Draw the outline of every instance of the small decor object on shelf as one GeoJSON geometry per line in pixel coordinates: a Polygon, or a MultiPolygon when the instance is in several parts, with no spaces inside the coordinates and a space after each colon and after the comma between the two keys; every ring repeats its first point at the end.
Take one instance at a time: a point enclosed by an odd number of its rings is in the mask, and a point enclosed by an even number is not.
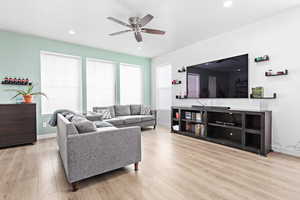
{"type": "Polygon", "coordinates": [[[32,103],[33,96],[39,95],[43,96],[47,98],[47,95],[45,93],[39,92],[33,92],[34,85],[30,85],[26,90],[14,89],[8,89],[4,91],[10,91],[17,92],[15,93],[17,94],[10,99],[14,99],[18,97],[19,96],[23,96],[24,102],[25,103],[32,103]]]}
{"type": "Polygon", "coordinates": [[[1,81],[1,84],[12,85],[32,85],[32,81],[31,83],[28,78],[24,79],[26,78],[17,78],[5,77],[3,81],[1,81]]]}
{"type": "Polygon", "coordinates": [[[267,71],[269,72],[265,72],[265,76],[277,76],[288,75],[288,70],[283,71],[279,71],[275,73],[272,73],[272,70],[267,71]]]}
{"type": "Polygon", "coordinates": [[[180,68],[182,69],[178,69],[178,73],[181,73],[186,72],[186,68],[184,67],[180,68]]]}
{"type": "Polygon", "coordinates": [[[264,96],[264,88],[262,87],[254,87],[256,88],[252,88],[252,96],[255,98],[260,98],[264,96]]]}
{"type": "Polygon", "coordinates": [[[177,120],[178,119],[180,118],[179,112],[176,112],[175,116],[177,120]]]}
{"type": "Polygon", "coordinates": [[[180,80],[173,80],[172,83],[172,85],[178,85],[182,83],[180,80]]]}
{"type": "Polygon", "coordinates": [[[270,59],[271,58],[267,55],[263,55],[265,56],[257,57],[255,58],[255,62],[260,62],[269,61],[270,59]]]}

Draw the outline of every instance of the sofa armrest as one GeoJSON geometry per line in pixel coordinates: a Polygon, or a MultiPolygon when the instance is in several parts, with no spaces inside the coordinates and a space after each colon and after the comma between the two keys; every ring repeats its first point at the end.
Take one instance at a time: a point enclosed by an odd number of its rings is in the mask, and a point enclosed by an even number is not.
{"type": "Polygon", "coordinates": [[[74,182],[97,174],[102,173],[141,161],[141,131],[140,127],[128,127],[126,128],[121,128],[104,131],[100,131],[89,133],[74,135],[70,135],[67,142],[68,148],[68,153],[69,181],[74,182]]]}

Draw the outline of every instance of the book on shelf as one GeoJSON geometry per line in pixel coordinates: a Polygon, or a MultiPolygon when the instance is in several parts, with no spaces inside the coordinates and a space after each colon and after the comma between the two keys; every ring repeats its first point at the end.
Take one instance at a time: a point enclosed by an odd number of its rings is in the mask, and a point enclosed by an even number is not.
{"type": "Polygon", "coordinates": [[[190,112],[185,112],[185,119],[191,119],[192,117],[192,113],[190,112]]]}
{"type": "Polygon", "coordinates": [[[198,136],[202,136],[203,137],[205,132],[205,128],[204,125],[198,124],[196,125],[195,126],[195,135],[198,136]]]}
{"type": "Polygon", "coordinates": [[[202,113],[196,113],[195,116],[195,120],[198,121],[202,121],[202,113]]]}

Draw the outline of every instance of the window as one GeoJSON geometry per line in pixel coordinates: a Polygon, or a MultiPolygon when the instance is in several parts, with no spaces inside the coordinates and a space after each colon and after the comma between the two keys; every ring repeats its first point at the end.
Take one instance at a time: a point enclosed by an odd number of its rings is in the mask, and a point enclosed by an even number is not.
{"type": "Polygon", "coordinates": [[[91,111],[93,107],[98,106],[105,106],[114,105],[115,103],[115,72],[116,68],[114,63],[99,60],[91,59],[87,59],[86,66],[86,71],[87,93],[87,107],[88,111],[91,111]]]}
{"type": "Polygon", "coordinates": [[[156,95],[157,93],[156,99],[157,109],[162,110],[170,110],[170,108],[172,104],[172,89],[171,85],[172,79],[171,69],[171,65],[166,65],[168,66],[164,66],[158,67],[156,69],[156,95]]]}
{"type": "Polygon", "coordinates": [[[48,95],[48,99],[42,98],[42,114],[49,114],[53,112],[58,109],[68,109],[73,110],[79,112],[82,110],[81,105],[81,61],[80,57],[71,56],[52,53],[41,52],[41,90],[48,95]]]}
{"type": "Polygon", "coordinates": [[[143,100],[142,95],[143,82],[142,69],[138,66],[133,65],[121,64],[120,67],[120,104],[124,105],[127,104],[142,104],[143,100]]]}

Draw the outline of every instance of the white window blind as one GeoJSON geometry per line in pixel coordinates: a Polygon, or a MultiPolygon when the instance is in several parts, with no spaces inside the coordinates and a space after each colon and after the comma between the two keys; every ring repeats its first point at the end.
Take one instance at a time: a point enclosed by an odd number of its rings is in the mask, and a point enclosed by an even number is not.
{"type": "Polygon", "coordinates": [[[143,85],[143,73],[142,69],[138,66],[133,65],[121,64],[120,67],[120,104],[124,105],[129,104],[142,104],[143,100],[143,95],[142,91],[143,85]]]}
{"type": "Polygon", "coordinates": [[[86,66],[87,93],[87,107],[88,111],[91,111],[93,107],[98,106],[105,106],[114,105],[115,103],[115,72],[116,68],[114,63],[107,62],[99,60],[91,59],[87,59],[86,66]]]}
{"type": "Polygon", "coordinates": [[[49,114],[53,112],[58,109],[68,109],[79,112],[82,110],[81,103],[82,103],[81,99],[81,58],[79,57],[49,53],[41,52],[41,91],[47,94],[48,99],[42,97],[42,114],[49,114]]]}
{"type": "Polygon", "coordinates": [[[157,67],[156,70],[156,99],[157,109],[162,110],[170,110],[170,108],[172,104],[172,89],[171,85],[172,79],[171,69],[171,65],[167,65],[165,66],[157,67]]]}

